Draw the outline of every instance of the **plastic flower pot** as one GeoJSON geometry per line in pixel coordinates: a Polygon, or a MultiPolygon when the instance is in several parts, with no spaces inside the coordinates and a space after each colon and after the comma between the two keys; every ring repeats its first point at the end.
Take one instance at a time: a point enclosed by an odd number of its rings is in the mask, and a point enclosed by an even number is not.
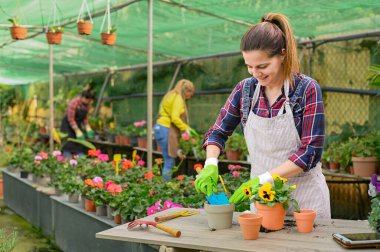
{"type": "Polygon", "coordinates": [[[312,232],[315,218],[316,218],[316,211],[311,209],[301,209],[299,213],[298,212],[294,212],[294,216],[296,223],[298,231],[298,232],[303,233],[308,233],[312,232]]]}
{"type": "Polygon", "coordinates": [[[95,206],[94,201],[87,199],[85,199],[85,211],[90,212],[96,212],[96,210],[95,206]]]}
{"type": "Polygon", "coordinates": [[[114,45],[116,41],[117,36],[116,35],[115,33],[101,33],[101,40],[102,44],[109,45],[114,45]]]}
{"type": "Polygon", "coordinates": [[[64,33],[60,32],[56,32],[56,33],[51,32],[47,32],[46,35],[48,43],[49,44],[60,44],[62,40],[62,34],[64,33]]]}
{"type": "Polygon", "coordinates": [[[11,28],[10,26],[10,31],[12,39],[18,40],[22,40],[26,38],[27,37],[27,33],[28,31],[27,27],[17,26],[12,26],[11,28]]]}
{"type": "Polygon", "coordinates": [[[246,213],[244,214],[240,214],[238,218],[239,223],[245,240],[254,240],[258,239],[260,229],[263,218],[263,216],[259,214],[250,213],[246,213]]]}
{"type": "Polygon", "coordinates": [[[76,192],[75,193],[68,195],[68,201],[71,203],[78,203],[79,201],[79,194],[80,193],[76,192]]]}
{"type": "Polygon", "coordinates": [[[106,205],[102,205],[100,206],[96,206],[96,215],[99,216],[106,216],[107,214],[107,210],[106,205]]]}
{"type": "Polygon", "coordinates": [[[77,25],[77,29],[79,34],[84,35],[90,35],[92,32],[93,24],[90,22],[78,22],[77,25]]]}
{"type": "Polygon", "coordinates": [[[206,202],[204,205],[204,209],[205,209],[207,215],[207,219],[209,228],[217,230],[231,228],[232,226],[232,222],[233,214],[235,206],[234,204],[218,205],[211,205],[206,202]]]}
{"type": "Polygon", "coordinates": [[[263,217],[262,226],[267,229],[270,230],[274,231],[281,230],[284,226],[285,215],[285,211],[282,203],[277,203],[272,207],[269,206],[265,204],[260,204],[257,202],[255,202],[255,206],[259,215],[260,213],[263,217]]]}

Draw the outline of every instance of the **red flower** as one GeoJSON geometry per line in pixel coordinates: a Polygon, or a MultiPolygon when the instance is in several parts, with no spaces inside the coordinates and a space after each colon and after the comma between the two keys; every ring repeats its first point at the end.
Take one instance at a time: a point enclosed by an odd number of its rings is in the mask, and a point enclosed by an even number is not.
{"type": "Polygon", "coordinates": [[[134,166],[133,162],[127,159],[125,159],[122,163],[122,165],[123,169],[127,170],[127,169],[131,168],[135,167],[134,166]]]}
{"type": "Polygon", "coordinates": [[[91,157],[97,157],[98,155],[98,151],[96,150],[88,150],[88,156],[91,157]]]}
{"type": "Polygon", "coordinates": [[[182,181],[184,178],[184,176],[182,175],[180,175],[176,178],[180,181],[182,181]]]}
{"type": "Polygon", "coordinates": [[[138,155],[136,155],[132,158],[135,160],[140,160],[140,156],[138,155]]]}
{"type": "Polygon", "coordinates": [[[198,163],[194,165],[193,169],[198,172],[197,170],[198,169],[200,173],[200,169],[201,171],[203,169],[203,165],[199,163],[198,163]]]}
{"type": "Polygon", "coordinates": [[[83,182],[87,185],[93,187],[95,187],[95,185],[93,181],[91,180],[93,179],[87,179],[83,182]]]}
{"type": "Polygon", "coordinates": [[[162,158],[158,158],[154,160],[156,161],[155,162],[158,164],[162,164],[163,162],[162,158]]]}
{"type": "Polygon", "coordinates": [[[154,177],[154,174],[151,172],[147,172],[144,177],[145,179],[149,179],[154,177]]]}

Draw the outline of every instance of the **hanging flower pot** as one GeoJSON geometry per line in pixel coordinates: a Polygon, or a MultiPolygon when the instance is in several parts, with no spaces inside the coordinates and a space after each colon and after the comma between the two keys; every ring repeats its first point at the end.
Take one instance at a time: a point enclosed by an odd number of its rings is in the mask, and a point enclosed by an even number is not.
{"type": "Polygon", "coordinates": [[[102,44],[109,45],[111,46],[115,44],[116,40],[117,37],[115,33],[101,33],[101,40],[102,44]]]}
{"type": "Polygon", "coordinates": [[[21,26],[19,24],[20,20],[18,17],[14,17],[7,20],[12,23],[12,26],[10,27],[10,31],[12,39],[19,40],[25,39],[27,36],[27,31],[28,31],[27,27],[21,26]]]}
{"type": "Polygon", "coordinates": [[[10,26],[10,31],[12,39],[18,40],[22,40],[26,38],[27,37],[27,33],[28,31],[27,27],[17,26],[12,26],[11,28],[10,26]]]}
{"type": "Polygon", "coordinates": [[[269,206],[265,204],[261,204],[257,202],[255,202],[255,206],[257,210],[258,214],[262,215],[263,217],[262,226],[267,229],[270,230],[277,231],[275,230],[280,230],[282,229],[284,225],[285,215],[285,211],[282,203],[277,203],[272,207],[269,206]]]}
{"type": "Polygon", "coordinates": [[[47,40],[49,45],[50,44],[60,44],[62,40],[62,36],[64,29],[62,27],[58,26],[52,26],[54,27],[49,27],[49,29],[47,33],[46,34],[47,40]]]}
{"type": "Polygon", "coordinates": [[[247,240],[254,240],[258,239],[258,237],[261,225],[263,219],[262,215],[258,214],[248,213],[244,213],[246,214],[240,214],[238,218],[238,221],[242,230],[244,239],[247,240]]]}
{"type": "Polygon", "coordinates": [[[77,29],[79,34],[84,35],[90,35],[92,33],[93,23],[89,22],[85,22],[84,20],[80,20],[77,24],[77,29]]]}
{"type": "Polygon", "coordinates": [[[311,209],[301,209],[300,212],[294,212],[294,217],[296,222],[297,228],[300,233],[308,233],[312,232],[315,218],[316,218],[316,211],[311,209]]]}

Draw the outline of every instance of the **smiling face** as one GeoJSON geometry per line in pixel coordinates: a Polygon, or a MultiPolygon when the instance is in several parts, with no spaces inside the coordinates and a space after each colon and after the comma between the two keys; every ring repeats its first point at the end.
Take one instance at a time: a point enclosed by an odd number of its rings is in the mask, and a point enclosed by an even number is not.
{"type": "Polygon", "coordinates": [[[267,52],[260,50],[254,50],[252,51],[242,52],[244,60],[250,74],[258,80],[262,86],[267,86],[272,87],[282,85],[284,80],[283,73],[283,66],[282,64],[284,59],[284,55],[276,55],[270,58],[267,52]]]}

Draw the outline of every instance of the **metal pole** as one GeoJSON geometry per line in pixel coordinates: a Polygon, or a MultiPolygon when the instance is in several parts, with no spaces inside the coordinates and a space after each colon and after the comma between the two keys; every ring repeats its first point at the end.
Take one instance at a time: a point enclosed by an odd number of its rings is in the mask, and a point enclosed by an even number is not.
{"type": "Polygon", "coordinates": [[[98,115],[100,108],[105,89],[107,85],[112,74],[111,71],[106,77],[103,84],[99,95],[98,98],[96,106],[94,113],[95,118],[98,115]]]}
{"type": "Polygon", "coordinates": [[[148,114],[147,123],[147,140],[148,154],[147,158],[148,168],[152,169],[153,160],[152,151],[152,140],[153,118],[152,114],[153,110],[153,33],[153,0],[148,0],[148,10],[149,8],[148,15],[148,55],[147,59],[148,63],[147,70],[147,116],[148,114]]]}
{"type": "Polygon", "coordinates": [[[170,84],[168,88],[168,92],[171,90],[174,84],[180,69],[182,65],[181,61],[177,66],[177,67],[173,76],[170,84]]]}
{"type": "Polygon", "coordinates": [[[49,86],[49,96],[50,106],[49,110],[50,114],[49,116],[50,118],[49,123],[50,129],[49,146],[50,154],[53,152],[54,148],[54,140],[53,136],[54,124],[54,92],[53,73],[53,45],[50,44],[49,47],[49,75],[50,79],[49,86]]]}

